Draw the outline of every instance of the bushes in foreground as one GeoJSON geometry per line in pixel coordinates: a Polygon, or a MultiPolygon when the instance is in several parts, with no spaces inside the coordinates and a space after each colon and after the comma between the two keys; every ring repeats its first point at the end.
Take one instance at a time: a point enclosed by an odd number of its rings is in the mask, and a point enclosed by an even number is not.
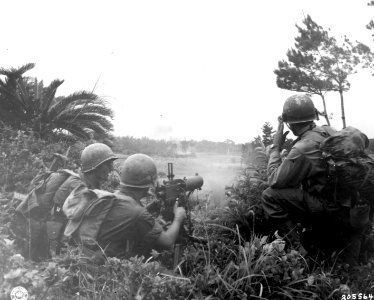
{"type": "Polygon", "coordinates": [[[251,240],[245,242],[235,230],[217,226],[206,225],[209,232],[209,242],[206,246],[200,245],[187,245],[174,272],[164,266],[169,264],[171,253],[155,253],[147,260],[137,257],[126,260],[107,258],[102,265],[97,265],[83,256],[79,249],[66,249],[65,253],[47,262],[37,264],[24,260],[15,250],[11,241],[3,236],[0,237],[1,269],[3,276],[0,280],[0,299],[8,299],[10,291],[13,287],[20,285],[27,289],[31,299],[250,299],[341,299],[342,293],[351,287],[353,292],[370,293],[371,275],[372,269],[368,266],[362,267],[360,280],[368,286],[360,286],[351,281],[354,277],[345,269],[340,269],[338,274],[329,269],[310,269],[307,261],[296,251],[289,249],[280,241],[269,242],[267,237],[253,236],[251,240]]]}
{"type": "MultiPolygon", "coordinates": [[[[106,258],[102,264],[97,264],[83,255],[79,248],[65,248],[62,254],[58,256],[54,255],[50,261],[39,263],[25,261],[16,248],[9,227],[15,205],[10,194],[5,193],[0,198],[0,299],[9,299],[10,290],[19,284],[28,290],[30,299],[193,299],[342,299],[342,293],[365,293],[369,295],[374,284],[372,262],[355,270],[335,264],[335,257],[328,261],[313,264],[293,249],[286,248],[282,241],[268,238],[271,228],[267,228],[264,220],[259,198],[262,190],[266,186],[259,175],[254,181],[255,168],[250,165],[239,177],[237,183],[231,190],[227,207],[209,211],[202,209],[193,211],[193,216],[196,235],[207,240],[207,244],[188,244],[182,246],[177,266],[173,265],[173,252],[153,253],[151,258],[134,257],[129,260],[106,258]]],[[[29,148],[28,141],[33,142],[32,137],[19,136],[10,142],[17,153],[29,148]]],[[[30,157],[44,161],[53,150],[44,151],[51,145],[45,145],[37,151],[30,150],[26,157],[30,163],[30,157]]],[[[7,156],[7,162],[16,176],[18,163],[16,154],[7,156]]],[[[16,187],[8,186],[9,191],[16,187]]]]}
{"type": "MultiPolygon", "coordinates": [[[[358,273],[343,267],[338,268],[327,264],[310,267],[310,262],[304,258],[296,251],[286,248],[283,242],[278,240],[272,241],[266,236],[253,235],[249,238],[244,238],[240,232],[239,226],[228,227],[218,222],[210,222],[212,211],[194,211],[195,220],[208,220],[195,222],[195,234],[207,240],[207,244],[189,244],[182,247],[182,253],[178,260],[179,263],[173,271],[173,252],[155,253],[149,258],[136,257],[126,261],[109,257],[100,265],[85,257],[78,248],[65,248],[63,254],[43,263],[26,262],[16,249],[7,229],[4,216],[0,215],[1,221],[5,226],[0,228],[0,271],[3,275],[0,279],[0,299],[8,299],[11,289],[19,284],[28,290],[31,299],[250,299],[340,299],[343,292],[350,288],[355,292],[370,293],[370,288],[374,283],[371,277],[373,270],[371,265],[361,266],[358,273]]],[[[7,216],[11,214],[12,204],[10,200],[1,207],[7,216]]],[[[227,221],[223,215],[221,222],[227,221]]],[[[228,209],[234,209],[234,204],[228,209]]]]}
{"type": "Polygon", "coordinates": [[[2,191],[15,191],[25,193],[31,180],[40,172],[47,170],[54,160],[54,153],[66,155],[69,148],[68,159],[64,167],[75,171],[79,164],[80,154],[86,144],[78,143],[69,146],[65,143],[51,143],[37,138],[31,133],[27,133],[20,131],[15,131],[8,128],[3,128],[2,132],[0,136],[0,186],[2,191]]]}

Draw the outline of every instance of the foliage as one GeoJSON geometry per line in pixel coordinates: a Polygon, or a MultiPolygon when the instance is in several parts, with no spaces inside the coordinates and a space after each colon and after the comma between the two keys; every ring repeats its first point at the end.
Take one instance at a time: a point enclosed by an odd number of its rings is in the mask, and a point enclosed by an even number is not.
{"type": "MultiPolygon", "coordinates": [[[[80,156],[82,151],[86,146],[95,141],[77,142],[73,144],[60,142],[52,143],[40,139],[33,134],[21,131],[16,131],[8,127],[4,127],[0,137],[1,160],[0,161],[0,186],[2,191],[16,191],[20,193],[26,193],[30,183],[37,175],[48,170],[56,162],[54,154],[58,153],[68,157],[64,162],[58,161],[57,168],[65,168],[77,172],[79,171],[80,161],[80,156]]],[[[104,183],[106,190],[114,190],[119,184],[119,171],[115,169],[115,172],[110,173],[109,180],[104,183]]]]}
{"type": "Polygon", "coordinates": [[[273,127],[269,122],[265,122],[262,127],[262,141],[265,147],[272,144],[273,140],[273,134],[274,132],[273,127]]]}
{"type": "Polygon", "coordinates": [[[180,153],[185,153],[189,151],[194,152],[214,153],[227,154],[228,152],[233,153],[241,153],[241,144],[236,144],[232,141],[228,140],[224,142],[215,142],[204,140],[200,141],[188,140],[184,140],[180,142],[176,141],[154,140],[146,137],[138,138],[125,136],[127,137],[115,137],[113,141],[113,150],[117,153],[121,153],[126,155],[130,155],[136,153],[141,153],[166,157],[174,157],[180,155],[180,153]]]}
{"type": "Polygon", "coordinates": [[[0,235],[1,265],[3,275],[0,279],[1,298],[6,300],[12,287],[20,285],[27,289],[31,299],[207,299],[243,299],[251,297],[267,299],[288,299],[297,298],[320,299],[341,299],[341,280],[336,280],[333,274],[316,270],[310,270],[307,263],[297,251],[286,249],[280,241],[269,242],[267,237],[252,236],[250,240],[245,241],[238,232],[227,227],[219,227],[215,225],[203,224],[210,243],[206,246],[189,245],[185,248],[176,273],[166,269],[158,262],[153,260],[163,255],[154,251],[153,257],[147,260],[137,257],[126,260],[107,258],[100,266],[87,257],[77,248],[69,248],[61,255],[51,261],[36,264],[25,260],[15,250],[11,241],[0,235]],[[226,236],[228,231],[237,238],[233,239],[226,236]]]}
{"type": "MultiPolygon", "coordinates": [[[[262,127],[262,131],[263,133],[261,143],[256,143],[255,147],[259,147],[263,148],[265,147],[265,149],[262,150],[264,150],[267,148],[266,147],[272,144],[273,142],[274,135],[275,131],[274,132],[273,127],[269,122],[265,122],[263,126],[262,127]]],[[[287,138],[287,136],[283,145],[283,149],[285,149],[289,152],[292,147],[293,139],[287,138]]]]}
{"type": "MultiPolygon", "coordinates": [[[[65,143],[49,143],[34,136],[36,135],[26,133],[22,131],[15,131],[7,127],[4,128],[0,137],[1,160],[0,163],[0,185],[4,191],[15,191],[23,193],[27,192],[28,186],[32,179],[39,173],[48,169],[54,160],[54,153],[66,154],[69,145],[65,143]]],[[[77,170],[80,160],[80,153],[85,145],[82,143],[77,143],[69,147],[69,159],[63,167],[73,170],[77,170]]]]}
{"type": "Polygon", "coordinates": [[[187,152],[189,146],[189,142],[185,140],[184,140],[180,142],[181,146],[183,152],[187,152]]]}
{"type": "Polygon", "coordinates": [[[241,146],[242,145],[233,143],[234,142],[228,139],[226,141],[222,142],[215,142],[204,140],[199,141],[195,141],[194,146],[196,152],[219,153],[222,154],[227,154],[228,152],[233,153],[241,153],[241,146]]]}
{"type": "Polygon", "coordinates": [[[368,46],[358,42],[353,43],[345,35],[340,43],[335,37],[330,36],[328,31],[318,24],[308,15],[303,21],[304,27],[296,25],[299,34],[295,39],[295,49],[288,50],[287,55],[288,61],[283,60],[278,63],[278,69],[273,72],[277,75],[277,85],[281,88],[301,92],[319,95],[322,98],[324,107],[324,115],[328,124],[329,124],[324,95],[329,91],[335,91],[340,92],[343,126],[346,127],[344,108],[343,92],[350,90],[350,84],[348,80],[348,76],[356,73],[359,67],[365,68],[369,67],[373,56],[368,46]]]}
{"type": "MultiPolygon", "coordinates": [[[[374,28],[374,21],[372,20],[370,20],[368,24],[367,23],[366,27],[368,30],[373,30],[374,28]]],[[[367,5],[370,6],[374,6],[374,0],[373,2],[372,0],[368,2],[367,5]]],[[[372,35],[373,37],[373,34],[372,35]]]]}
{"type": "MultiPolygon", "coordinates": [[[[258,152],[255,151],[256,149],[261,151],[265,154],[267,147],[273,143],[274,133],[273,126],[269,122],[265,122],[261,129],[263,133],[261,138],[260,134],[249,143],[242,145],[242,162],[244,163],[245,169],[252,164],[255,159],[258,152]]],[[[293,143],[293,139],[288,138],[286,137],[284,145],[283,144],[283,149],[290,151],[292,147],[293,143]]],[[[261,172],[266,173],[267,161],[267,158],[266,157],[264,162],[263,160],[261,168],[260,166],[261,172]]],[[[263,176],[262,180],[267,180],[267,178],[263,176]]]]}
{"type": "Polygon", "coordinates": [[[24,260],[21,255],[15,254],[10,241],[1,236],[0,241],[1,257],[8,259],[1,262],[3,273],[0,283],[1,290],[0,299],[8,299],[10,291],[13,287],[20,285],[28,290],[31,299],[186,299],[190,293],[188,289],[190,283],[189,279],[175,276],[170,276],[162,274],[165,269],[157,262],[145,262],[143,258],[134,257],[129,260],[121,260],[114,258],[108,258],[103,265],[98,265],[91,261],[78,249],[69,249],[65,254],[55,258],[53,262],[33,263],[24,260]]]}
{"type": "MultiPolygon", "coordinates": [[[[134,257],[129,260],[103,257],[99,260],[91,259],[80,248],[64,247],[61,255],[53,257],[50,261],[35,263],[25,260],[19,253],[9,233],[9,224],[15,204],[9,194],[1,194],[0,202],[0,299],[9,299],[9,294],[12,288],[18,285],[25,287],[29,293],[29,299],[153,299],[311,299],[341,299],[343,291],[369,293],[374,283],[371,275],[374,270],[370,264],[361,267],[355,272],[343,266],[323,265],[313,265],[296,251],[286,247],[282,240],[271,241],[271,228],[267,227],[260,201],[262,189],[266,188],[263,157],[254,151],[251,162],[244,168],[230,192],[228,206],[222,209],[209,210],[202,205],[192,213],[196,237],[207,239],[207,244],[192,244],[182,245],[182,252],[178,260],[179,264],[173,270],[172,251],[157,253],[155,250],[150,258],[134,257]]],[[[37,140],[20,132],[13,144],[30,143],[29,148],[37,140]]],[[[41,151],[33,156],[43,161],[50,153],[41,151]]],[[[12,160],[18,159],[13,155],[12,160]]]]}
{"type": "Polygon", "coordinates": [[[107,107],[107,103],[101,98],[91,92],[83,91],[74,93],[68,96],[60,97],[55,97],[58,87],[64,82],[61,80],[53,80],[47,88],[35,78],[25,77],[23,74],[34,67],[34,64],[28,64],[17,69],[13,68],[8,70],[4,69],[0,69],[0,75],[4,75],[6,79],[0,79],[0,116],[3,123],[17,130],[32,130],[39,138],[46,139],[87,140],[91,138],[99,139],[103,139],[107,138],[112,128],[111,120],[113,116],[112,110],[107,107]]]}
{"type": "Polygon", "coordinates": [[[118,137],[114,138],[113,145],[113,152],[129,155],[136,153],[142,153],[150,155],[167,156],[174,156],[176,152],[177,148],[177,144],[173,142],[162,140],[155,140],[144,137],[143,138],[127,137],[118,137]]]}

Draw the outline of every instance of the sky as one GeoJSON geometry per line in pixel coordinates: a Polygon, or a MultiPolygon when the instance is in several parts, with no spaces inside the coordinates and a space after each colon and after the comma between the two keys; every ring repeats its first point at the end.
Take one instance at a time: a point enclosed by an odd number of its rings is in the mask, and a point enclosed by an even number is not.
{"type": "MultiPolygon", "coordinates": [[[[297,31],[295,24],[301,24],[303,18],[308,14],[319,24],[336,36],[346,35],[352,40],[358,40],[365,43],[374,50],[373,38],[365,26],[374,16],[374,7],[367,6],[367,0],[314,0],[222,1],[218,0],[160,1],[69,1],[2,1],[2,30],[0,42],[0,68],[17,67],[31,62],[37,65],[25,75],[34,76],[48,84],[54,79],[65,79],[57,95],[67,95],[80,90],[93,91],[106,100],[115,113],[114,134],[118,136],[148,137],[158,139],[186,139],[220,141],[230,139],[238,143],[248,142],[261,133],[261,126],[268,121],[275,127],[277,116],[281,114],[284,100],[295,93],[277,88],[274,70],[279,60],[285,59],[287,50],[293,46],[297,31]]],[[[345,94],[346,124],[360,129],[374,139],[373,101],[374,89],[374,77],[364,71],[351,77],[351,90],[345,94]]],[[[328,112],[333,114],[332,125],[339,130],[342,126],[339,97],[337,93],[327,93],[326,98],[328,112]]],[[[322,102],[318,96],[313,98],[316,107],[322,111],[322,102]]]]}

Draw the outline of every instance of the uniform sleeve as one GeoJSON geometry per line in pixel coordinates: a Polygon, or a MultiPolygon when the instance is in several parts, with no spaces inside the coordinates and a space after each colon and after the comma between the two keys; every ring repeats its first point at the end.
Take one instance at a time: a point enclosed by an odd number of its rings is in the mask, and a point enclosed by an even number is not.
{"type": "Polygon", "coordinates": [[[148,211],[144,209],[139,215],[137,219],[137,227],[139,234],[139,236],[143,236],[143,242],[147,244],[155,242],[159,237],[161,234],[163,230],[162,226],[158,223],[148,211]]]}
{"type": "Polygon", "coordinates": [[[290,188],[299,187],[301,183],[307,174],[310,167],[310,163],[306,160],[304,155],[297,150],[296,148],[292,148],[290,152],[286,158],[282,162],[279,151],[277,149],[273,149],[270,154],[269,164],[268,165],[268,178],[269,186],[273,188],[290,188]]]}

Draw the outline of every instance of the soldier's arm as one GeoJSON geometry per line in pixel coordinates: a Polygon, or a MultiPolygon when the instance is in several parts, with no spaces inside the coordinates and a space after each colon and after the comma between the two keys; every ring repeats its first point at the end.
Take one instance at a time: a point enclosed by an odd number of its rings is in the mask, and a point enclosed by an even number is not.
{"type": "Polygon", "coordinates": [[[299,186],[306,175],[310,166],[306,160],[304,155],[299,152],[296,148],[292,148],[290,152],[287,156],[282,163],[280,152],[276,149],[270,152],[269,162],[267,172],[268,170],[268,182],[270,187],[275,188],[291,188],[299,186]]]}
{"type": "Polygon", "coordinates": [[[174,208],[174,219],[172,223],[169,228],[165,231],[162,232],[156,242],[160,247],[168,249],[172,247],[174,244],[178,236],[180,227],[181,227],[186,215],[184,208],[180,207],[178,207],[178,202],[176,201],[174,208]]]}

